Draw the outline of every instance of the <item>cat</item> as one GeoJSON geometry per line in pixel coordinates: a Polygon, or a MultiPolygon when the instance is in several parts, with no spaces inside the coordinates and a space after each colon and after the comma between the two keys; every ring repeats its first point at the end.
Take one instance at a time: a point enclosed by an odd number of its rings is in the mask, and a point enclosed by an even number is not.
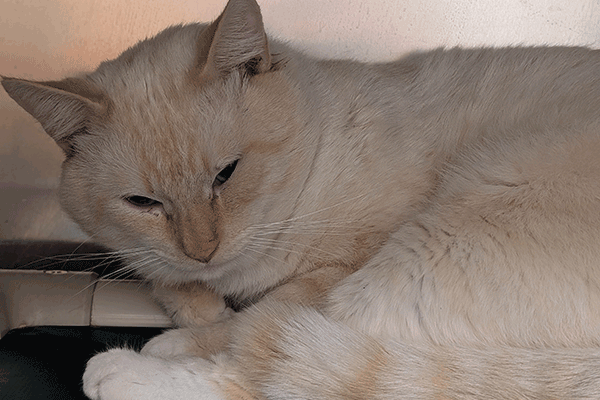
{"type": "Polygon", "coordinates": [[[46,83],[3,77],[2,84],[10,96],[36,119],[65,152],[60,191],[61,203],[73,219],[95,240],[123,253],[131,269],[154,283],[156,294],[179,327],[152,339],[141,352],[115,348],[91,358],[83,376],[83,390],[90,399],[587,399],[600,398],[600,52],[584,48],[553,47],[444,49],[410,53],[391,63],[314,59],[266,36],[259,7],[253,0],[231,0],[214,23],[174,26],[136,45],[87,75],[46,83]]]}

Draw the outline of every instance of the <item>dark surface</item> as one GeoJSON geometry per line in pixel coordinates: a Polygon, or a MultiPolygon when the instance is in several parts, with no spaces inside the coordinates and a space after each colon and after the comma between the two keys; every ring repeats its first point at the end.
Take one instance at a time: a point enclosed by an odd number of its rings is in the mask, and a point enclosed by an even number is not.
{"type": "Polygon", "coordinates": [[[127,348],[139,350],[146,341],[160,333],[162,329],[157,328],[51,327],[42,326],[12,330],[0,340],[0,400],[87,400],[81,389],[81,380],[87,360],[95,354],[110,348],[127,346],[127,348]]]}
{"type": "MultiPolygon", "coordinates": [[[[87,360],[95,354],[110,348],[125,346],[132,349],[140,349],[146,341],[160,333],[162,329],[154,328],[58,327],[40,326],[17,329],[8,332],[0,341],[0,400],[82,400],[86,399],[81,389],[81,380],[87,360]]],[[[106,250],[98,245],[51,241],[0,241],[0,269],[87,271],[93,271],[102,277],[114,274],[120,278],[126,277],[120,271],[122,265],[117,258],[106,254],[106,250]]]]}

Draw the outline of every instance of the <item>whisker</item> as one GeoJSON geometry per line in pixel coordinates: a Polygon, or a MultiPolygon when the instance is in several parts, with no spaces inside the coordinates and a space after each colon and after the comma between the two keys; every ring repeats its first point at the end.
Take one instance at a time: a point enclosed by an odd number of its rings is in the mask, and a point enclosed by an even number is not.
{"type": "Polygon", "coordinates": [[[292,227],[284,228],[279,230],[267,231],[254,233],[254,237],[263,236],[269,236],[275,234],[280,234],[287,233],[285,234],[304,235],[311,235],[318,236],[316,235],[339,236],[346,236],[348,233],[340,233],[327,231],[314,229],[312,230],[305,228],[292,227]]]}
{"type": "MultiPolygon", "coordinates": [[[[81,242],[71,253],[71,256],[78,250],[86,243],[90,241],[91,241],[92,237],[90,235],[90,237],[81,242]]],[[[66,263],[66,260],[65,263],[64,262],[63,266],[63,268],[66,263]]]]}
{"type": "MultiPolygon", "coordinates": [[[[148,251],[140,251],[137,250],[133,251],[124,251],[110,252],[111,255],[104,257],[105,253],[84,254],[79,257],[74,257],[74,255],[66,255],[67,261],[78,261],[103,260],[103,261],[88,268],[76,271],[77,272],[92,272],[104,266],[107,266],[118,259],[117,254],[142,254],[148,251]]],[[[95,279],[89,284],[85,286],[72,295],[65,301],[69,301],[83,293],[98,283],[102,279],[118,279],[123,277],[130,273],[130,269],[126,265],[116,269],[116,270],[95,279]]],[[[66,282],[76,278],[76,274],[69,274],[62,282],[66,282]]],[[[51,259],[55,257],[59,259],[64,256],[52,256],[45,259],[51,259]]],[[[51,267],[54,264],[50,264],[51,267]]]]}
{"type": "Polygon", "coordinates": [[[111,282],[121,280],[132,272],[129,265],[125,265],[107,274],[98,277],[91,283],[83,288],[74,295],[71,298],[76,296],[87,290],[101,281],[111,282]]]}
{"type": "Polygon", "coordinates": [[[254,262],[258,262],[259,260],[259,259],[251,255],[244,252],[243,254],[242,252],[242,256],[249,258],[250,260],[254,262]]]}
{"type": "Polygon", "coordinates": [[[257,246],[253,244],[247,247],[250,248],[257,249],[255,248],[274,250],[281,250],[290,253],[301,255],[302,253],[298,251],[283,247],[274,246],[274,245],[266,243],[263,243],[267,246],[261,247],[257,246]]]}
{"type": "Polygon", "coordinates": [[[279,221],[263,224],[259,224],[255,226],[260,227],[266,227],[279,224],[283,224],[291,222],[298,220],[317,214],[321,213],[326,211],[343,205],[349,202],[358,200],[358,199],[366,197],[368,194],[364,193],[349,199],[344,200],[338,203],[331,206],[320,209],[309,213],[279,221]]]}
{"type": "Polygon", "coordinates": [[[287,264],[289,263],[283,259],[280,259],[268,253],[263,252],[256,249],[252,247],[247,247],[247,251],[248,250],[261,255],[264,256],[271,258],[278,262],[281,262],[287,264]]]}
{"type": "MultiPolygon", "coordinates": [[[[345,225],[328,225],[309,227],[298,225],[292,225],[273,229],[265,230],[258,232],[252,232],[252,237],[268,236],[276,234],[305,235],[339,236],[343,237],[348,234],[348,228],[352,225],[349,224],[345,225]]],[[[363,234],[374,233],[377,231],[374,227],[362,227],[355,229],[359,229],[363,234]]]]}
{"type": "Polygon", "coordinates": [[[254,225],[247,229],[255,235],[265,236],[284,233],[299,234],[315,234],[342,235],[346,235],[348,228],[354,225],[356,221],[328,220],[322,220],[318,221],[299,221],[289,222],[284,225],[265,227],[258,225],[254,225]]]}
{"type": "MultiPolygon", "coordinates": [[[[169,263],[161,259],[158,258],[154,260],[158,262],[157,268],[154,268],[154,270],[144,278],[147,280],[151,280],[155,278],[154,277],[160,274],[163,270],[168,269],[169,269],[169,263]]],[[[172,271],[171,274],[173,273],[172,271]]]]}
{"type": "MultiPolygon", "coordinates": [[[[127,264],[107,274],[101,276],[94,280],[94,282],[88,285],[79,291],[76,295],[80,294],[101,281],[105,281],[105,287],[108,283],[120,280],[129,275],[135,268],[131,268],[141,261],[142,263],[151,257],[147,257],[142,260],[140,260],[130,264],[127,264]]],[[[151,253],[151,251],[147,250],[138,252],[138,254],[144,254],[151,253]]],[[[96,287],[96,290],[104,288],[104,286],[96,287]]],[[[95,268],[103,264],[101,263],[94,267],[95,268]]]]}
{"type": "Polygon", "coordinates": [[[288,244],[292,246],[301,246],[305,248],[321,252],[332,257],[336,257],[336,255],[332,253],[314,246],[308,244],[281,240],[276,239],[258,238],[252,238],[259,243],[263,243],[271,248],[285,250],[301,255],[302,253],[296,250],[285,248],[281,248],[272,246],[273,243],[278,244],[288,244]]]}
{"type": "Polygon", "coordinates": [[[134,255],[143,253],[145,250],[132,251],[134,250],[128,250],[124,251],[104,252],[80,254],[71,254],[47,256],[20,266],[16,269],[27,269],[39,263],[43,263],[52,260],[56,262],[45,264],[48,267],[52,267],[61,264],[65,266],[67,262],[88,261],[104,260],[115,261],[125,255],[134,255]]]}
{"type": "Polygon", "coordinates": [[[323,227],[342,228],[346,228],[353,222],[349,221],[347,222],[326,220],[308,221],[297,220],[295,221],[282,221],[277,223],[265,224],[258,224],[251,227],[254,229],[266,230],[271,229],[276,230],[295,226],[298,227],[323,227]]]}

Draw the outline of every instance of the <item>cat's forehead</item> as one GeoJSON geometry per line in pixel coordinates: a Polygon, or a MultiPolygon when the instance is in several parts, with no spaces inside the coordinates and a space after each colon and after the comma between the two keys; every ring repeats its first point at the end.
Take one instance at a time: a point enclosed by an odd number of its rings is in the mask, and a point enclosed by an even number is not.
{"type": "Polygon", "coordinates": [[[244,145],[233,132],[237,132],[230,118],[208,118],[206,114],[217,114],[206,110],[198,116],[198,105],[166,113],[159,114],[143,113],[136,113],[136,110],[122,110],[114,115],[102,134],[107,136],[100,147],[93,149],[102,153],[101,169],[109,176],[119,177],[124,186],[134,190],[144,189],[147,194],[155,193],[182,198],[198,195],[202,188],[209,188],[217,171],[235,159],[244,145]],[[190,117],[187,113],[197,113],[190,117]],[[111,163],[115,158],[119,163],[111,163]]]}
{"type": "Polygon", "coordinates": [[[150,39],[140,42],[123,53],[116,59],[102,63],[97,70],[88,76],[95,86],[99,87],[112,102],[114,113],[136,109],[138,114],[144,114],[143,109],[156,116],[162,113],[175,114],[184,104],[201,103],[207,104],[222,103],[228,100],[227,96],[234,93],[222,89],[227,87],[209,82],[200,85],[193,75],[197,73],[199,61],[198,40],[207,26],[203,24],[192,24],[183,26],[175,26],[150,39]]]}
{"type": "Polygon", "coordinates": [[[207,26],[195,24],[172,28],[131,48],[116,59],[103,64],[87,78],[105,94],[110,105],[105,120],[98,133],[106,137],[101,141],[106,163],[112,158],[121,160],[119,165],[109,169],[116,175],[124,171],[135,171],[130,175],[135,179],[142,178],[155,188],[174,180],[181,182],[181,191],[204,179],[209,185],[217,172],[239,157],[255,141],[265,141],[262,119],[254,116],[258,105],[266,105],[264,93],[259,102],[250,95],[257,89],[240,72],[217,78],[195,80],[189,75],[196,71],[199,64],[198,38],[207,26]]]}
{"type": "MultiPolygon", "coordinates": [[[[107,152],[111,152],[118,148],[121,165],[114,173],[118,175],[125,171],[131,172],[131,181],[138,184],[142,183],[150,192],[163,191],[181,196],[203,182],[209,185],[214,178],[215,171],[227,165],[245,146],[245,138],[239,126],[240,105],[232,90],[227,90],[227,83],[223,82],[219,87],[209,87],[198,90],[187,90],[171,92],[160,90],[148,90],[145,94],[135,90],[125,91],[114,98],[114,105],[100,134],[106,135],[107,152]]],[[[108,159],[113,157],[109,154],[105,154],[108,159]]]]}
{"type": "Polygon", "coordinates": [[[111,140],[120,142],[133,151],[134,160],[144,162],[146,171],[153,171],[157,165],[161,171],[170,170],[188,174],[198,173],[204,171],[210,173],[244,145],[244,135],[240,135],[239,122],[239,108],[237,101],[218,95],[217,90],[212,92],[173,96],[158,96],[143,98],[133,95],[116,103],[108,124],[111,140]]]}
{"type": "Polygon", "coordinates": [[[170,78],[175,82],[195,65],[198,61],[198,38],[206,28],[207,24],[192,24],[183,26],[176,26],[166,29],[156,36],[138,43],[125,51],[117,58],[103,63],[88,77],[111,94],[117,91],[125,89],[135,89],[138,84],[151,83],[159,83],[170,78]]]}
{"type": "Polygon", "coordinates": [[[189,75],[196,61],[196,40],[205,25],[190,25],[170,29],[151,39],[138,44],[114,60],[101,65],[96,72],[88,76],[108,97],[112,105],[106,122],[111,140],[126,143],[129,148],[135,149],[151,162],[163,162],[161,158],[171,158],[174,163],[177,155],[186,156],[191,153],[205,158],[204,165],[215,163],[214,157],[225,157],[237,141],[234,128],[240,108],[241,82],[234,76],[226,80],[199,85],[191,81],[189,75]]]}

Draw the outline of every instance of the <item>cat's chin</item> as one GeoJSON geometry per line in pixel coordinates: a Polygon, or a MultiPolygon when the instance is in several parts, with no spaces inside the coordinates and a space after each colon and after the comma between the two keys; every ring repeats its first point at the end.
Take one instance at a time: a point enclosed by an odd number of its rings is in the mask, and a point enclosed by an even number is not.
{"type": "Polygon", "coordinates": [[[228,272],[231,268],[227,263],[218,263],[214,262],[204,263],[193,259],[181,260],[172,260],[162,259],[154,263],[136,267],[135,263],[131,263],[135,272],[145,279],[166,284],[181,284],[185,283],[219,279],[228,272]]]}

